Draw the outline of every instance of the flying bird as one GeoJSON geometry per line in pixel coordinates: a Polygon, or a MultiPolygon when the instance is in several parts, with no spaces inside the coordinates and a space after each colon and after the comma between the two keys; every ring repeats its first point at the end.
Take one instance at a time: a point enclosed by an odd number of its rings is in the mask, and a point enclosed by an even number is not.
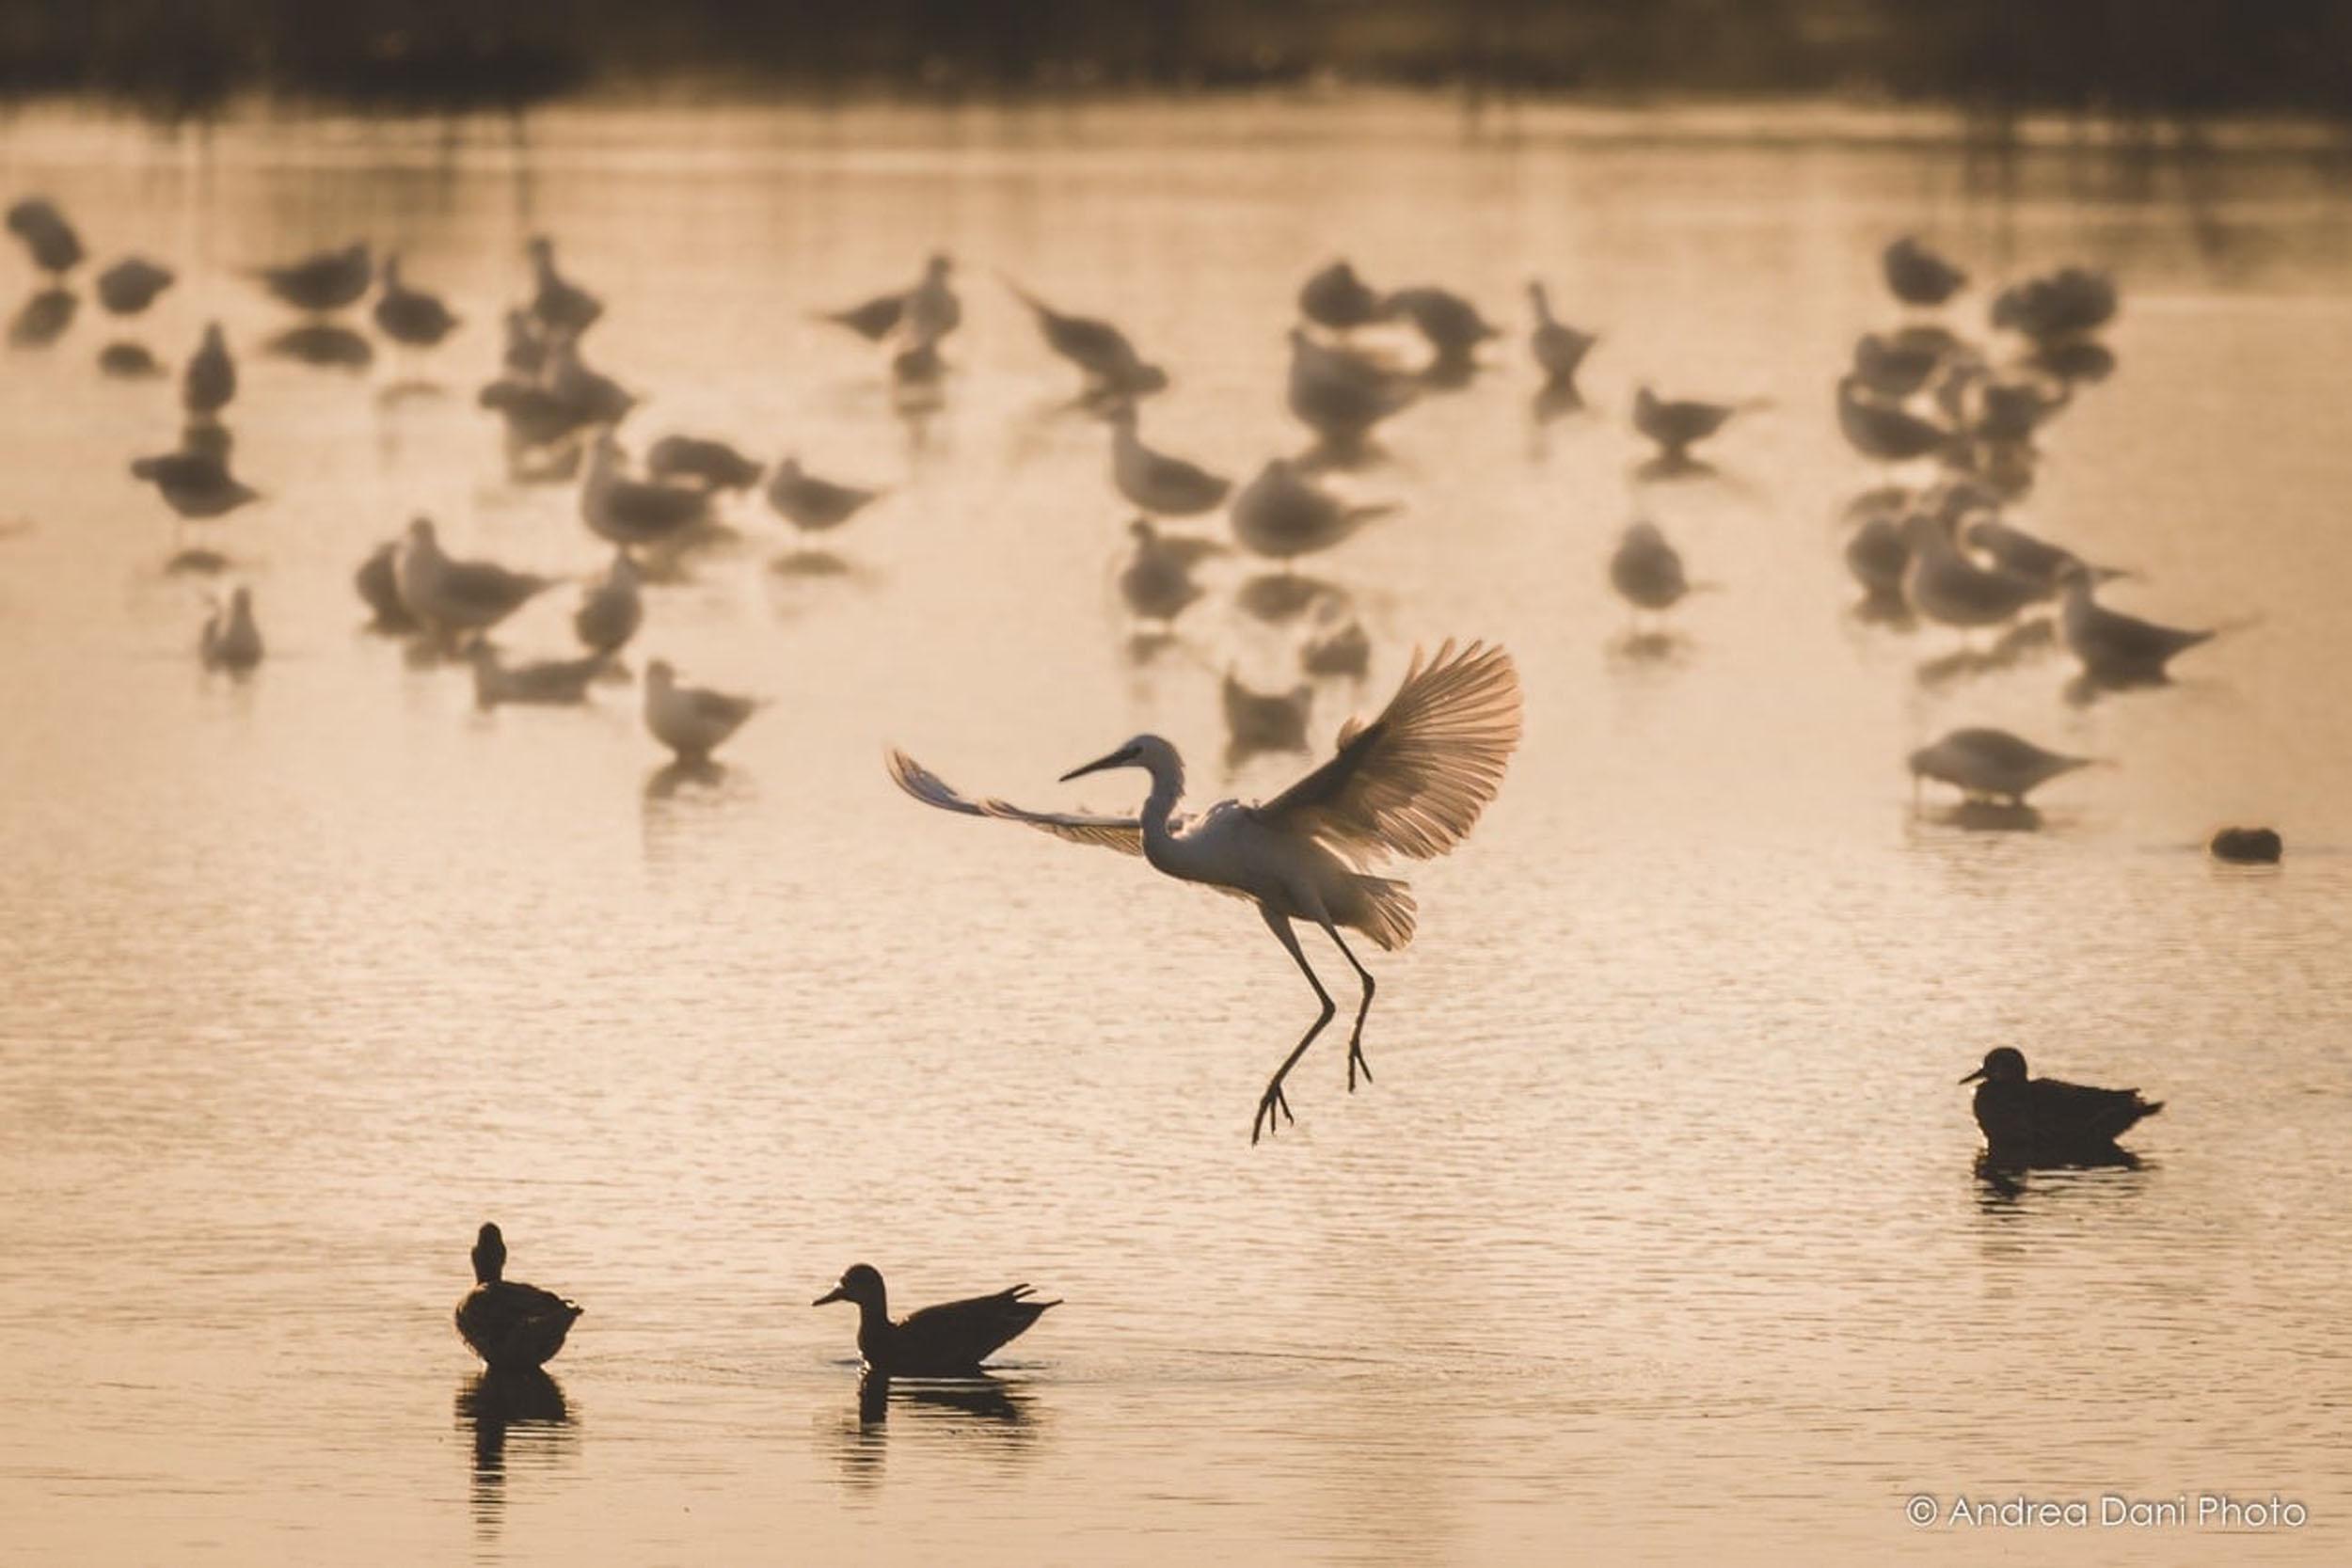
{"type": "Polygon", "coordinates": [[[857,1342],[866,1369],[881,1376],[949,1377],[979,1375],[981,1360],[1029,1328],[1048,1309],[1061,1302],[1029,1300],[1034,1289],[1025,1283],[999,1292],[923,1308],[896,1323],[888,1317],[886,1289],[882,1275],[870,1265],[858,1263],[846,1270],[834,1289],[812,1303],[816,1307],[847,1300],[861,1308],[857,1342]]]}
{"type": "Polygon", "coordinates": [[[1269,1082],[1253,1117],[1251,1142],[1291,1116],[1283,1080],[1336,1013],[1336,1005],[1302,952],[1293,923],[1304,920],[1325,931],[1361,980],[1361,997],[1349,1040],[1348,1075],[1351,1092],[1359,1069],[1371,1079],[1360,1044],[1375,982],[1339,933],[1346,927],[1391,952],[1410,942],[1417,911],[1407,884],[1365,870],[1382,856],[1433,859],[1458,845],[1497,793],[1520,733],[1520,690],[1516,666],[1503,648],[1474,641],[1459,648],[1450,639],[1427,660],[1420,650],[1388,706],[1369,723],[1351,721],[1342,729],[1335,755],[1276,797],[1259,803],[1223,800],[1194,818],[1175,813],[1184,786],[1184,762],[1172,743],[1148,733],[1063,776],[1065,781],[1107,769],[1136,768],[1150,775],[1150,791],[1138,816],[1029,812],[998,800],[968,800],[898,750],[888,753],[890,776],[917,801],[958,814],[1021,822],[1064,838],[1137,854],[1166,876],[1208,886],[1251,903],[1311,986],[1321,1012],[1269,1082]]]}

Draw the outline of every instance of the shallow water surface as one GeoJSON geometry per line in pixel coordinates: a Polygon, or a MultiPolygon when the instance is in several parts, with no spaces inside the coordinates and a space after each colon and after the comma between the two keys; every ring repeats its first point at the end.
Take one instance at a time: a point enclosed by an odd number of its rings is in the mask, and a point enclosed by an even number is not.
{"type": "MultiPolygon", "coordinates": [[[[11,130],[0,184],[57,195],[103,259],[136,245],[184,273],[136,332],[174,365],[216,316],[244,357],[235,463],[269,499],[197,538],[253,584],[271,656],[243,683],[197,669],[202,585],[164,572],[173,531],[122,464],[174,440],[173,384],[102,380],[94,308],[0,383],[0,1513],[6,1562],[1124,1562],[1912,1561],[2344,1561],[2347,1139],[2352,777],[2342,367],[2352,356],[2351,203],[2299,165],[2255,160],[2124,190],[2034,161],[1997,200],[1937,143],[1552,135],[1466,141],[1444,112],[1301,106],[933,116],[565,111],[520,148],[357,127],[240,125],[199,150],[68,114],[11,130]],[[1422,934],[1378,971],[1369,1088],[1345,1093],[1343,1037],[1318,1044],[1291,1084],[1298,1125],[1251,1149],[1249,1110],[1314,1005],[1254,916],[1114,856],[918,809],[882,777],[894,743],[964,787],[1037,805],[1132,803],[1139,776],[1052,782],[1142,728],[1186,748],[1197,798],[1278,789],[1303,761],[1222,766],[1217,677],[1292,685],[1296,633],[1238,613],[1230,561],[1174,646],[1136,658],[1110,582],[1126,538],[1103,441],[993,271],[1128,325],[1176,383],[1144,413],[1150,438],[1231,473],[1303,444],[1281,406],[1282,333],[1298,279],[1342,249],[1380,282],[1447,281],[1514,325],[1488,374],[1399,419],[1352,488],[1403,509],[1307,568],[1345,587],[1375,640],[1370,681],[1318,685],[1316,745],[1392,686],[1417,640],[1499,637],[1521,665],[1528,730],[1499,802],[1457,854],[1413,868],[1422,934]],[[665,772],[623,684],[579,711],[473,710],[466,678],[359,631],[348,570],[421,511],[457,550],[576,576],[600,562],[567,488],[512,484],[473,396],[534,228],[610,302],[591,356],[647,398],[627,438],[702,430],[893,494],[825,544],[842,571],[772,572],[782,531],[755,500],[729,507],[744,539],[658,590],[632,659],[774,699],[704,779],[665,772]],[[1915,226],[1993,276],[2077,259],[2119,270],[2118,372],[2053,425],[2028,523],[2139,576],[2108,597],[2154,617],[2231,626],[2164,689],[2069,703],[2062,658],[1936,679],[1953,639],[1858,622],[1834,518],[1872,475],[1838,441],[1828,391],[1854,334],[1885,320],[1875,247],[1915,226]],[[361,231],[391,244],[469,323],[432,357],[324,372],[258,352],[285,324],[242,270],[361,231]],[[807,1304],[862,1258],[910,1305],[1027,1280],[1067,1302],[1008,1352],[995,1387],[902,1387],[861,1404],[848,1310],[807,1304]],[[2048,1071],[2161,1098],[2134,1167],[1980,1179],[1962,1074],[1999,1042],[2048,1071]],[[945,412],[917,433],[893,420],[873,353],[806,316],[895,282],[934,246],[956,253],[967,315],[945,412]],[[1988,832],[1911,800],[1904,753],[1959,723],[1994,723],[2116,763],[2049,786],[2035,831],[1988,832]],[[448,1321],[480,1220],[504,1224],[516,1272],[588,1306],[548,1386],[483,1388],[448,1321]],[[1905,1501],[2199,1495],[2296,1498],[2311,1522],[2249,1542],[2185,1529],[1915,1528],[1905,1501]],[[1625,410],[1636,385],[1772,401],[1712,445],[1712,475],[1640,487],[1625,410]],[[1603,563],[1639,507],[1708,580],[1662,645],[1629,641],[1603,563]],[[1581,415],[1531,421],[1518,291],[1540,273],[1566,316],[1600,330],[1581,415]],[[2279,825],[2281,868],[2219,868],[2200,847],[2226,821],[2279,825]]],[[[511,651],[565,650],[568,588],[509,625],[511,651]]]]}

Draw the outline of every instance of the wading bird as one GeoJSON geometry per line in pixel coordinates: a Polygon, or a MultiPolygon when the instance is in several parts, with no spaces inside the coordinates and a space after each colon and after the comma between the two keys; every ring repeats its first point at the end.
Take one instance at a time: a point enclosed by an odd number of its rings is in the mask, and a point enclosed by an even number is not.
{"type": "Polygon", "coordinates": [[[1536,322],[1530,338],[1531,352],[1549,387],[1564,390],[1572,388],[1580,367],[1598,338],[1560,322],[1551,310],[1546,285],[1538,279],[1526,285],[1536,322]]]}
{"type": "Polygon", "coordinates": [[[576,1303],[536,1287],[502,1278],[507,1253],[499,1226],[483,1224],[471,1255],[477,1284],[457,1305],[454,1319],[458,1333],[493,1371],[535,1370],[556,1354],[583,1309],[576,1303]]]}
{"type": "Polygon", "coordinates": [[[760,699],[677,684],[673,667],[665,660],[656,659],[646,669],[643,715],[647,731],[683,764],[702,764],[764,705],[760,699]]]}
{"type": "Polygon", "coordinates": [[[1389,705],[1368,724],[1351,721],[1341,732],[1336,755],[1275,798],[1259,803],[1219,802],[1194,819],[1175,816],[1184,783],[1184,762],[1173,744],[1149,734],[1062,776],[1065,781],[1111,768],[1137,768],[1149,773],[1152,786],[1139,815],[1121,816],[1030,812],[996,800],[970,800],[898,750],[887,756],[893,781],[918,801],[958,814],[1019,821],[1063,838],[1141,855],[1158,871],[1251,901],[1314,990],[1321,1013],[1269,1081],[1253,1117],[1251,1142],[1292,1114],[1282,1091],[1285,1077],[1336,1014],[1336,1005],[1302,951],[1292,923],[1308,920],[1328,936],[1361,980],[1361,997],[1349,1041],[1348,1076],[1351,1092],[1359,1069],[1371,1079],[1360,1043],[1375,984],[1341,936],[1342,926],[1364,934],[1384,950],[1401,950],[1414,934],[1415,907],[1407,883],[1361,869],[1379,856],[1434,859],[1460,842],[1496,794],[1520,733],[1520,691],[1516,666],[1504,649],[1475,641],[1458,649],[1450,639],[1426,662],[1419,650],[1389,705]]]}
{"type": "Polygon", "coordinates": [[[2057,777],[2093,765],[2096,759],[2054,752],[2005,731],[1986,726],[1954,729],[1931,744],[1913,751],[1907,762],[1915,780],[1915,799],[1921,780],[1931,779],[1953,785],[1969,799],[2006,800],[2013,806],[2024,807],[2028,793],[2057,777]]]}
{"type": "Polygon", "coordinates": [[[813,1301],[814,1307],[847,1300],[860,1307],[859,1348],[867,1370],[882,1376],[948,1377],[979,1375],[981,1360],[1029,1328],[1044,1312],[1061,1302],[1026,1300],[1034,1289],[1025,1283],[992,1295],[946,1303],[918,1310],[896,1323],[888,1317],[885,1284],[878,1270],[861,1262],[847,1269],[834,1290],[813,1301]]]}
{"type": "Polygon", "coordinates": [[[242,673],[255,668],[263,659],[264,644],[252,610],[250,589],[240,584],[225,606],[216,606],[200,633],[199,653],[204,667],[242,673]]]}

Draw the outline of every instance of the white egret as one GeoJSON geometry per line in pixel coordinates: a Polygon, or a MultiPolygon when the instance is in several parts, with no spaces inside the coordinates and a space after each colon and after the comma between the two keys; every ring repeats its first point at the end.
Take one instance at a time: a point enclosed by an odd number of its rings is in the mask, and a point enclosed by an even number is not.
{"type": "Polygon", "coordinates": [[[1192,819],[1175,815],[1185,779],[1178,749],[1157,735],[1140,735],[1115,751],[1063,776],[1065,781],[1109,768],[1138,768],[1148,772],[1152,785],[1139,816],[1030,812],[997,800],[974,800],[960,794],[900,751],[887,755],[891,777],[916,800],[958,814],[1022,822],[1064,838],[1140,855],[1158,871],[1251,901],[1314,990],[1321,1012],[1269,1081],[1252,1119],[1252,1143],[1279,1117],[1295,1120],[1282,1090],[1285,1077],[1336,1014],[1336,1005],[1302,952],[1293,923],[1307,920],[1325,931],[1360,978],[1361,997],[1349,1042],[1348,1075],[1351,1092],[1359,1068],[1371,1081],[1360,1042],[1375,983],[1339,934],[1342,927],[1362,933],[1386,951],[1403,948],[1414,933],[1415,904],[1405,881],[1368,874],[1362,867],[1384,855],[1434,859],[1461,841],[1497,793],[1520,732],[1520,691],[1516,667],[1503,648],[1474,641],[1459,649],[1450,639],[1425,662],[1420,650],[1388,706],[1368,724],[1352,721],[1341,730],[1336,755],[1270,800],[1250,804],[1226,800],[1192,819]]]}

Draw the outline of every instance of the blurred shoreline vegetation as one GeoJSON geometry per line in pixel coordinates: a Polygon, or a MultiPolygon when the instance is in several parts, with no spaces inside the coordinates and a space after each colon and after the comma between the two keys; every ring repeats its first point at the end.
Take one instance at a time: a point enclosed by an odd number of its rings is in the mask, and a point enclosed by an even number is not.
{"type": "Polygon", "coordinates": [[[2030,115],[2189,126],[2222,117],[2281,116],[2340,128],[2352,122],[2352,0],[869,0],[850,8],[813,0],[0,0],[0,100],[98,98],[168,122],[213,118],[239,100],[399,114],[515,111],[564,97],[663,94],[690,85],[716,94],[824,102],[854,96],[938,101],[1215,91],[1332,83],[1456,92],[1471,109],[1520,101],[1798,97],[1945,107],[1994,125],[2030,115]]]}

